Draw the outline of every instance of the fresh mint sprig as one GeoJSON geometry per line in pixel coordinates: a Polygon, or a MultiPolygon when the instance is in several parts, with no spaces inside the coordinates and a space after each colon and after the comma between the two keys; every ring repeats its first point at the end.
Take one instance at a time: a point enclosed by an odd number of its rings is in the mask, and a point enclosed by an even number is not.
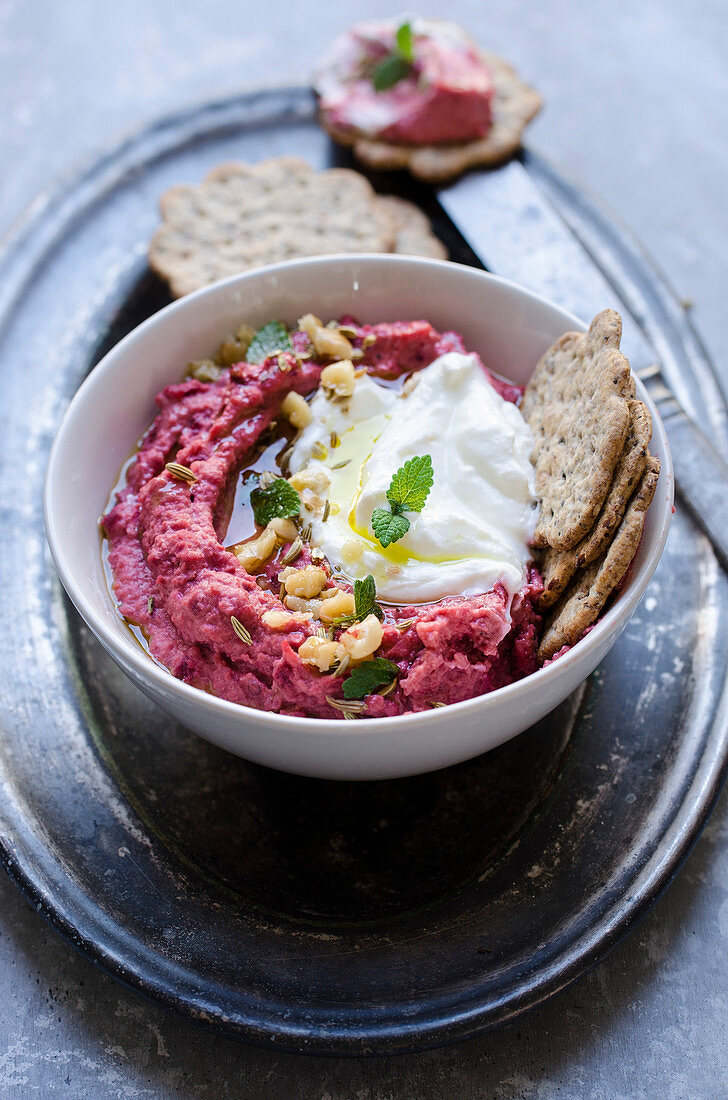
{"type": "Polygon", "coordinates": [[[410,522],[403,512],[421,512],[425,504],[434,480],[431,455],[416,456],[404,463],[393,476],[386,494],[390,510],[379,508],[373,510],[371,523],[375,536],[384,548],[402,538],[409,530],[410,522]]]}
{"type": "Polygon", "coordinates": [[[293,347],[290,335],[283,324],[278,321],[271,321],[258,330],[255,334],[248,348],[245,358],[248,363],[259,365],[265,362],[265,360],[281,352],[292,351],[293,347]]]}
{"type": "Polygon", "coordinates": [[[396,44],[398,52],[402,58],[410,62],[414,62],[414,43],[411,22],[405,21],[398,29],[396,33],[396,44]]]}
{"type": "Polygon", "coordinates": [[[398,29],[395,38],[395,49],[384,57],[372,70],[372,82],[375,92],[380,92],[388,90],[410,74],[414,58],[414,45],[411,24],[405,21],[398,29]]]}
{"type": "Polygon", "coordinates": [[[343,682],[342,691],[345,699],[351,700],[363,698],[377,689],[391,683],[398,674],[399,670],[396,664],[384,658],[376,658],[364,662],[353,669],[349,677],[343,682]]]}
{"type": "Polygon", "coordinates": [[[264,488],[258,486],[251,491],[250,498],[256,524],[264,527],[274,518],[289,518],[300,514],[300,498],[298,493],[285,478],[276,478],[264,488]]]}
{"type": "Polygon", "coordinates": [[[406,516],[394,513],[385,509],[377,508],[372,512],[372,526],[375,536],[383,548],[387,548],[391,544],[401,539],[409,531],[410,523],[406,516]]]}
{"type": "Polygon", "coordinates": [[[374,578],[370,573],[362,580],[355,580],[353,590],[355,605],[355,610],[352,614],[340,616],[335,620],[333,625],[339,627],[351,625],[352,623],[366,619],[370,614],[374,614],[381,621],[384,617],[383,611],[376,600],[376,590],[374,578]]]}

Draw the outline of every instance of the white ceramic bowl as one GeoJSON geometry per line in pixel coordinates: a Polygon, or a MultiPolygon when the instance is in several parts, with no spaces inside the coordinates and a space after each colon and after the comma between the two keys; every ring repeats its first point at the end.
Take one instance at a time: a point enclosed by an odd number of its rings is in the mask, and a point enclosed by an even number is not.
{"type": "Polygon", "coordinates": [[[663,463],[659,483],[630,580],[593,630],[566,655],[537,673],[485,696],[423,713],[351,722],[284,716],[232,704],[181,682],[154,663],[133,638],[115,608],[105,581],[97,523],[122,464],[155,414],[154,395],[164,386],[181,378],[187,360],[211,355],[223,336],[243,321],[259,325],[273,318],[291,322],[308,310],[327,319],[349,313],[366,322],[425,317],[437,328],[457,330],[492,369],[525,384],[542,352],[564,331],[585,328],[571,314],[513,284],[471,268],[443,262],[389,255],[346,255],[295,261],[252,271],[208,287],[161,310],[122,340],[95,368],[77,392],[62,423],[50,455],[45,492],[46,531],[58,573],[72,601],[98,639],[136,685],[178,721],[213,742],[247,759],[294,773],[328,778],[375,779],[407,776],[454,764],[490,749],[521,732],[563,701],[597,666],[628,623],[660,558],[671,518],[673,491],[672,468],[663,426],[642,387],[639,396],[651,406],[654,429],[652,449],[663,463]]]}

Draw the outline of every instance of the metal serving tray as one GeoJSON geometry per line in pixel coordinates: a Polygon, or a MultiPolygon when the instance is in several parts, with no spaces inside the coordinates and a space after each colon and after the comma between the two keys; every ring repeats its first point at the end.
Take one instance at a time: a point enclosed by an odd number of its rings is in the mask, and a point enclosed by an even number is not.
{"type": "MultiPolygon", "coordinates": [[[[242,95],[180,112],[126,138],[41,196],[7,239],[0,261],[0,346],[2,442],[0,587],[4,620],[0,696],[0,850],[5,867],[38,910],[81,950],[112,975],[177,1012],[249,1041],[290,1050],[355,1054],[416,1049],[452,1041],[498,1025],[550,997],[598,962],[642,917],[679,868],[716,800],[728,757],[725,680],[728,645],[728,587],[706,540],[679,509],[661,565],[636,616],[606,661],[576,695],[536,727],[486,756],[444,771],[408,780],[359,784],[325,782],[279,774],[228,755],[176,725],[132,687],[96,643],[65,598],[51,566],[42,524],[41,489],[49,444],[74,389],[107,348],[169,298],[144,261],[161,191],[177,181],[195,181],[224,159],[299,153],[316,166],[346,161],[315,124],[313,97],[305,87],[242,95]]],[[[526,170],[598,260],[663,365],[664,374],[682,402],[726,454],[726,406],[695,334],[660,277],[608,216],[538,156],[525,154],[526,170]]],[[[435,224],[457,260],[473,258],[440,214],[435,224]]],[[[388,182],[434,211],[432,194],[397,176],[388,182]]]]}

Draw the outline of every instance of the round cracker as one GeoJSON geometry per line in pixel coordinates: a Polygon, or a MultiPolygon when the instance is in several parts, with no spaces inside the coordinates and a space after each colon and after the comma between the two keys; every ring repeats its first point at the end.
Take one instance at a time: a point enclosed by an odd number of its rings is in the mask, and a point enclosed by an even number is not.
{"type": "Polygon", "coordinates": [[[341,252],[388,252],[395,248],[397,230],[392,216],[364,177],[350,169],[332,169],[318,173],[297,157],[277,157],[252,165],[234,163],[217,166],[199,185],[180,185],[165,192],[160,202],[163,221],[150,244],[149,265],[169,283],[173,295],[179,297],[219,279],[252,267],[294,258],[341,252]]]}

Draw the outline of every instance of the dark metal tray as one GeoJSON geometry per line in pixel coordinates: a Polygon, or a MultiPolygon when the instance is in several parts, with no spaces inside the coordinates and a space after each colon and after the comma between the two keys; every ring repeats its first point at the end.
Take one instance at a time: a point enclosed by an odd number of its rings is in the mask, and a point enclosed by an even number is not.
{"type": "MultiPolygon", "coordinates": [[[[297,88],[244,95],[182,112],[134,134],[39,198],[6,243],[0,262],[0,336],[2,445],[0,587],[4,617],[0,695],[0,848],[5,867],[40,912],[79,948],[120,980],[180,1013],[250,1041],[291,1050],[352,1053],[410,1050],[452,1041],[504,1022],[551,996],[593,966],[632,928],[672,878],[710,811],[723,778],[728,752],[725,713],[728,587],[708,544],[679,509],[662,563],[634,620],[606,661],[575,696],[535,728],[490,754],[457,767],[409,780],[359,784],[324,782],[279,774],[226,755],[173,723],[129,684],[88,632],[65,598],[50,565],[42,526],[41,489],[48,447],[67,402],[83,377],[108,347],[168,298],[145,264],[145,245],[157,222],[156,201],[166,185],[196,179],[221,160],[298,152],[318,166],[340,158],[314,123],[311,92],[297,88]]],[[[671,385],[726,451],[726,408],[697,339],[662,281],[612,221],[541,159],[527,154],[525,166],[599,261],[660,356],[671,385]]],[[[456,260],[470,258],[451,226],[436,221],[456,260]]],[[[427,192],[395,180],[428,206],[427,192]]]]}

